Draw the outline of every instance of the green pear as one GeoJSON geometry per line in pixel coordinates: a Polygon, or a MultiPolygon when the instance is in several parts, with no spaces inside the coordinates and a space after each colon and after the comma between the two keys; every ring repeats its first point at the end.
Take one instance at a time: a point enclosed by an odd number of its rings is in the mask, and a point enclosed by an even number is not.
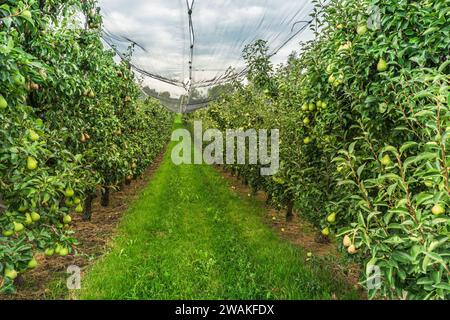
{"type": "Polygon", "coordinates": [[[32,18],[32,15],[30,11],[28,10],[24,10],[21,15],[22,16],[27,18],[30,19],[32,18]]]}
{"type": "Polygon", "coordinates": [[[25,223],[25,224],[29,225],[33,223],[33,221],[30,214],[28,213],[26,213],[25,218],[26,216],[25,223]]]}
{"type": "Polygon", "coordinates": [[[430,187],[434,186],[433,185],[433,181],[430,180],[426,180],[428,181],[425,181],[425,186],[430,187]]]}
{"type": "Polygon", "coordinates": [[[444,206],[443,208],[440,204],[436,204],[432,207],[432,211],[433,215],[441,215],[445,213],[445,211],[444,206]]]}
{"type": "Polygon", "coordinates": [[[70,215],[64,215],[63,220],[64,223],[67,224],[71,223],[72,219],[70,215]]]}
{"type": "Polygon", "coordinates": [[[35,222],[39,221],[41,217],[40,216],[37,212],[32,212],[31,214],[31,218],[33,222],[35,222]]]}
{"type": "Polygon", "coordinates": [[[5,98],[1,95],[0,96],[0,109],[6,109],[8,105],[8,104],[5,98]]]}
{"type": "Polygon", "coordinates": [[[29,139],[32,141],[38,141],[39,139],[39,135],[33,130],[29,130],[29,139]]]}
{"type": "Polygon", "coordinates": [[[392,161],[389,155],[386,154],[381,160],[382,161],[380,161],[382,165],[387,166],[391,164],[392,162],[392,161]]]}
{"type": "Polygon", "coordinates": [[[58,254],[59,254],[62,248],[63,247],[59,244],[58,243],[55,247],[54,252],[58,254]]]}
{"type": "Polygon", "coordinates": [[[345,235],[343,239],[343,245],[346,247],[350,247],[352,243],[352,242],[349,236],[347,235],[345,235]]]}
{"type": "Polygon", "coordinates": [[[65,197],[69,198],[74,196],[74,190],[72,188],[68,187],[68,189],[67,187],[64,193],[65,197]]]}
{"type": "Polygon", "coordinates": [[[62,247],[59,252],[59,255],[62,256],[67,256],[69,252],[68,249],[69,248],[63,247],[62,247]]]}
{"type": "Polygon", "coordinates": [[[32,170],[38,169],[37,168],[38,164],[36,160],[32,157],[28,157],[27,160],[27,169],[31,171],[32,170]]]}
{"type": "Polygon", "coordinates": [[[47,256],[51,256],[55,253],[55,249],[51,248],[47,248],[46,250],[45,248],[44,254],[47,256]]]}
{"type": "Polygon", "coordinates": [[[18,272],[16,270],[12,269],[6,269],[4,274],[6,275],[4,276],[12,280],[16,279],[18,275],[18,272]]]}
{"type": "Polygon", "coordinates": [[[388,65],[386,61],[385,60],[381,58],[378,63],[377,66],[377,71],[379,72],[383,72],[387,70],[388,69],[388,65]]]}
{"type": "Polygon", "coordinates": [[[14,231],[18,233],[19,232],[23,231],[24,229],[24,225],[21,223],[13,222],[14,227],[14,231]]]}
{"type": "Polygon", "coordinates": [[[355,254],[357,251],[355,245],[354,246],[353,244],[349,246],[347,250],[349,254],[355,254]]]}
{"type": "Polygon", "coordinates": [[[75,212],[78,213],[82,213],[83,211],[83,206],[82,208],[81,204],[78,204],[76,208],[75,207],[75,212]]]}
{"type": "Polygon", "coordinates": [[[358,26],[357,29],[357,34],[360,35],[364,35],[368,30],[367,26],[364,23],[364,25],[362,24],[358,26]]]}
{"type": "Polygon", "coordinates": [[[331,84],[333,84],[336,80],[335,76],[332,74],[331,74],[328,79],[328,82],[331,84]]]}
{"type": "Polygon", "coordinates": [[[2,235],[6,237],[12,236],[14,233],[14,231],[12,230],[6,230],[2,232],[2,235]]]}
{"type": "Polygon", "coordinates": [[[327,221],[330,223],[335,223],[336,221],[336,213],[335,212],[331,213],[329,216],[328,214],[327,221]]]}
{"type": "Polygon", "coordinates": [[[29,269],[33,269],[37,267],[38,264],[35,258],[32,258],[28,263],[28,267],[29,269]]]}

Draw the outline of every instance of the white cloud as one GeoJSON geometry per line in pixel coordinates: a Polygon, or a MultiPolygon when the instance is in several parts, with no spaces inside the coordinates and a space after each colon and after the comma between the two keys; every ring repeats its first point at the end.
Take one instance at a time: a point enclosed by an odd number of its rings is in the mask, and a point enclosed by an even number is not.
{"type": "MultiPolygon", "coordinates": [[[[310,0],[196,0],[193,12],[193,22],[196,36],[194,64],[194,80],[206,80],[222,73],[230,66],[240,68],[244,65],[241,57],[244,46],[257,39],[268,40],[272,50],[278,47],[291,35],[296,31],[299,25],[291,32],[291,28],[296,21],[309,19],[309,14],[313,6],[310,0]]],[[[136,47],[133,62],[150,72],[185,82],[188,78],[189,40],[186,0],[100,0],[99,5],[103,12],[105,29],[116,35],[130,38],[144,47],[147,53],[136,47]]],[[[294,50],[299,51],[299,42],[303,39],[310,39],[313,35],[309,32],[304,32],[276,55],[273,59],[274,64],[285,62],[289,54],[294,50]]],[[[156,81],[145,80],[155,88],[169,90],[168,85],[159,85],[156,81]]],[[[120,49],[125,49],[128,43],[118,43],[120,49]]]]}

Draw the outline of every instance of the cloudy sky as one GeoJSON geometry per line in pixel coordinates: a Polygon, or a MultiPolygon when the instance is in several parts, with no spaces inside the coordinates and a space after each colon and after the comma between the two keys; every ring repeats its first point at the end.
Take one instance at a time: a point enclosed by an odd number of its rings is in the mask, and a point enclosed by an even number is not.
{"type": "MultiPolygon", "coordinates": [[[[269,41],[271,51],[277,48],[302,27],[302,21],[310,19],[309,15],[313,7],[310,0],[195,0],[192,17],[195,34],[194,58],[193,62],[194,74],[194,82],[207,80],[223,74],[230,65],[238,70],[243,67],[241,55],[244,46],[259,38],[269,41]]],[[[182,82],[187,82],[189,75],[189,30],[186,0],[100,0],[105,29],[117,36],[130,38],[140,44],[144,49],[136,48],[132,62],[149,72],[182,82]]],[[[311,39],[313,34],[307,30],[299,35],[273,58],[275,64],[282,63],[292,51],[300,49],[299,42],[311,39]]],[[[147,80],[149,85],[159,90],[168,90],[176,94],[177,89],[154,81],[147,80]]],[[[128,44],[117,40],[113,40],[120,50],[124,50],[128,44]]]]}

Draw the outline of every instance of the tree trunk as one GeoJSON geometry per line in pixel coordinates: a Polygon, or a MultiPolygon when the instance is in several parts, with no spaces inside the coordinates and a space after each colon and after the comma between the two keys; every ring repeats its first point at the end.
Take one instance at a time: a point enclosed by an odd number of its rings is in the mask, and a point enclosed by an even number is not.
{"type": "Polygon", "coordinates": [[[271,203],[272,199],[272,194],[268,192],[267,191],[267,195],[266,204],[269,205],[271,203]]]}
{"type": "Polygon", "coordinates": [[[92,203],[95,196],[93,193],[89,193],[84,202],[84,210],[82,219],[85,221],[87,221],[91,220],[92,214],[92,203]]]}
{"type": "Polygon", "coordinates": [[[110,192],[108,187],[104,187],[104,189],[102,191],[101,205],[104,207],[107,207],[109,204],[109,196],[110,192]]]}
{"type": "Polygon", "coordinates": [[[286,220],[289,221],[291,221],[293,218],[293,205],[294,205],[293,201],[290,201],[288,204],[286,216],[286,220]]]}

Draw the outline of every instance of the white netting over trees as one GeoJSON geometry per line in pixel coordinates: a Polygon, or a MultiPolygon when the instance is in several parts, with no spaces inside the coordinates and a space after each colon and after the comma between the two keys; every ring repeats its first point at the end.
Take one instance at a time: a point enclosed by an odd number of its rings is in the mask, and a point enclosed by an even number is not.
{"type": "Polygon", "coordinates": [[[307,0],[217,0],[213,1],[201,0],[99,0],[103,20],[103,39],[109,45],[115,48],[119,55],[127,55],[129,46],[134,46],[131,61],[132,68],[143,76],[143,92],[159,99],[174,112],[183,109],[191,110],[205,105],[214,86],[226,83],[238,75],[245,75],[245,65],[242,53],[245,47],[259,39],[267,41],[270,55],[274,55],[274,63],[283,62],[293,49],[292,45],[313,35],[307,31],[315,1],[307,0]]]}

